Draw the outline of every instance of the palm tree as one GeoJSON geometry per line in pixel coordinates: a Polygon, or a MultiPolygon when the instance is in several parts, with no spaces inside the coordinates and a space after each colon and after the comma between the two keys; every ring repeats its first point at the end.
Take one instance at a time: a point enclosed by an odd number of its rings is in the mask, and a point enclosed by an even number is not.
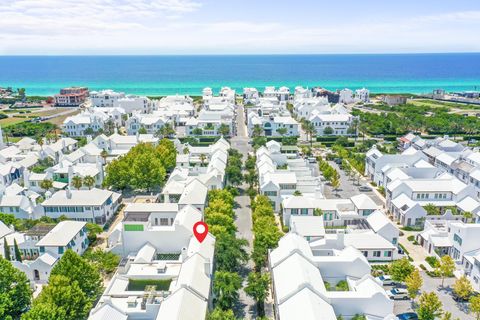
{"type": "Polygon", "coordinates": [[[252,132],[252,137],[258,137],[263,135],[263,130],[261,126],[259,125],[254,125],[252,132]]]}
{"type": "Polygon", "coordinates": [[[155,135],[158,137],[162,137],[165,138],[169,137],[175,133],[175,131],[172,127],[170,123],[165,123],[156,133],[155,135]]]}
{"type": "Polygon", "coordinates": [[[78,190],[82,187],[83,183],[83,181],[82,177],[78,176],[74,176],[71,181],[72,186],[78,190]]]}
{"type": "Polygon", "coordinates": [[[106,164],[106,159],[108,156],[108,152],[104,149],[103,149],[100,154],[100,155],[103,159],[104,164],[106,164]]]}
{"type": "Polygon", "coordinates": [[[88,175],[84,177],[83,181],[83,185],[87,187],[88,187],[89,190],[94,186],[96,182],[95,178],[89,175],[88,175]]]}
{"type": "Polygon", "coordinates": [[[186,146],[183,150],[183,154],[188,154],[189,152],[189,148],[187,147],[186,146]]]}
{"type": "Polygon", "coordinates": [[[48,179],[45,179],[40,182],[40,187],[45,190],[47,191],[48,190],[52,188],[53,188],[53,181],[48,179]]]}
{"type": "Polygon", "coordinates": [[[228,125],[222,123],[219,127],[217,131],[219,131],[217,132],[223,136],[228,136],[230,133],[230,129],[228,125]]]}
{"type": "Polygon", "coordinates": [[[44,141],[42,137],[38,137],[37,142],[38,145],[42,146],[44,143],[44,141]]]}
{"type": "Polygon", "coordinates": [[[204,166],[204,163],[206,159],[206,155],[204,154],[200,154],[199,159],[200,157],[201,165],[204,166]]]}

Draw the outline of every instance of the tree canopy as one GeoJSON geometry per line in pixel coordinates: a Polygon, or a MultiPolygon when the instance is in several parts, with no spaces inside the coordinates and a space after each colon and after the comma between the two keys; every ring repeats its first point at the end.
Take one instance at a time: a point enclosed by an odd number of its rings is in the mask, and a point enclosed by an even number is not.
{"type": "Polygon", "coordinates": [[[174,167],[176,162],[176,150],[172,142],[167,139],[163,139],[157,147],[147,143],[141,143],[134,147],[125,155],[109,163],[106,169],[106,173],[105,184],[114,188],[122,190],[127,189],[137,189],[148,190],[157,189],[164,183],[166,176],[166,172],[174,167]]]}
{"type": "Polygon", "coordinates": [[[30,289],[29,282],[25,274],[17,269],[8,261],[1,256],[0,257],[0,319],[7,319],[10,317],[14,319],[19,317],[20,314],[25,311],[30,304],[32,296],[32,293],[30,289]]]}
{"type": "Polygon", "coordinates": [[[84,292],[87,298],[93,302],[101,292],[102,288],[102,283],[100,275],[97,269],[89,262],[71,250],[67,250],[51,271],[51,277],[57,275],[69,278],[70,282],[77,282],[82,292],[84,292]]]}

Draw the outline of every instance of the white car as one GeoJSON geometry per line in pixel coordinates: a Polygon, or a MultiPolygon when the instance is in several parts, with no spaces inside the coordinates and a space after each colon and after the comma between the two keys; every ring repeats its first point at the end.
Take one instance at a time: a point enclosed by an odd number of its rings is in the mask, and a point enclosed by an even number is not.
{"type": "Polygon", "coordinates": [[[375,279],[379,281],[382,285],[383,286],[390,286],[394,285],[394,281],[392,279],[390,275],[382,275],[375,278],[375,279]]]}
{"type": "Polygon", "coordinates": [[[394,300],[407,300],[409,299],[408,292],[406,289],[400,288],[394,288],[394,289],[386,291],[387,296],[391,299],[394,300]]]}

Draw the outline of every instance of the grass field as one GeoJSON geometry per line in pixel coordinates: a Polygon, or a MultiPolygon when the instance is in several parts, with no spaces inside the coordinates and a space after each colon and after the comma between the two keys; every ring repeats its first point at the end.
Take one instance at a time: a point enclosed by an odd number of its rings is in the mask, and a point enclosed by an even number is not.
{"type": "Polygon", "coordinates": [[[73,112],[66,115],[64,115],[50,119],[44,122],[48,122],[54,124],[58,126],[61,126],[66,118],[70,116],[76,115],[76,114],[80,113],[80,110],[77,110],[73,112]]]}
{"type": "Polygon", "coordinates": [[[12,117],[8,117],[10,118],[1,119],[0,121],[0,125],[3,127],[7,127],[19,123],[23,122],[27,120],[27,118],[22,118],[12,117]]]}
{"type": "Polygon", "coordinates": [[[452,109],[452,110],[457,109],[462,111],[473,110],[480,110],[480,105],[468,104],[464,104],[452,102],[447,102],[435,100],[427,99],[416,99],[414,100],[409,100],[408,102],[413,104],[416,105],[421,105],[431,107],[433,108],[438,107],[446,107],[452,109]]]}

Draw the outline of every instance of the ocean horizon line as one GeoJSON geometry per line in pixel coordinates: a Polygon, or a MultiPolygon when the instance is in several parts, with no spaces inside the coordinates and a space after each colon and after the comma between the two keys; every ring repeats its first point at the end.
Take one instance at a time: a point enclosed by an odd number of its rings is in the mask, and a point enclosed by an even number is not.
{"type": "Polygon", "coordinates": [[[211,57],[219,56],[223,57],[228,56],[236,57],[253,56],[323,56],[371,56],[382,55],[395,56],[408,55],[412,56],[417,55],[480,55],[480,51],[468,51],[463,52],[390,52],[380,53],[382,52],[374,53],[363,52],[351,53],[308,53],[192,53],[148,53],[142,54],[143,53],[122,54],[105,53],[92,54],[71,54],[65,53],[61,54],[57,53],[47,54],[6,54],[0,55],[0,58],[14,57],[12,58],[21,57],[173,57],[177,56],[188,57],[200,57],[204,56],[211,57]]]}

